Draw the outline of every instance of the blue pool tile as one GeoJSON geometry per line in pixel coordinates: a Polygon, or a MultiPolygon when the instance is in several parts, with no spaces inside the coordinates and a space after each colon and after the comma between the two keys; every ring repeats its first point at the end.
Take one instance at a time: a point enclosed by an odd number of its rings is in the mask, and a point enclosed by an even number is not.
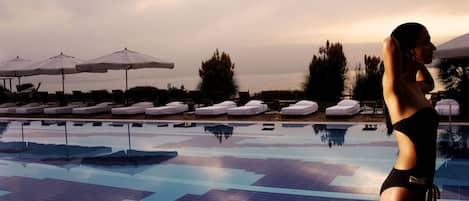
{"type": "Polygon", "coordinates": [[[443,186],[443,188],[439,190],[441,190],[441,194],[443,198],[450,199],[459,199],[460,197],[460,190],[459,186],[443,186]]]}
{"type": "Polygon", "coordinates": [[[0,190],[11,192],[11,193],[1,196],[0,197],[0,201],[40,201],[44,200],[57,201],[61,200],[74,201],[94,200],[105,201],[112,201],[128,199],[129,200],[140,200],[154,193],[113,187],[74,182],[51,179],[37,179],[21,177],[0,177],[0,190]]]}
{"type": "MultiPolygon", "coordinates": [[[[64,146],[64,128],[57,125],[36,121],[23,128],[30,150],[22,150],[21,129],[19,122],[3,131],[0,148],[0,174],[0,201],[7,200],[33,201],[46,200],[74,200],[163,201],[183,200],[198,201],[246,201],[271,200],[275,201],[316,200],[349,200],[350,195],[354,199],[377,200],[379,186],[360,179],[366,176],[377,177],[383,172],[387,172],[396,156],[397,146],[394,137],[385,135],[381,125],[374,131],[362,131],[363,126],[323,125],[329,132],[315,132],[310,124],[296,124],[208,123],[175,123],[169,122],[147,123],[133,123],[128,134],[127,125],[123,128],[113,127],[111,122],[98,123],[88,122],[81,127],[69,126],[68,143],[73,145],[64,146]],[[168,150],[179,151],[180,155],[167,161],[146,166],[125,165],[90,165],[83,162],[83,157],[102,153],[92,149],[103,146],[105,152],[115,152],[127,148],[127,136],[132,136],[132,149],[148,151],[168,150]],[[329,150],[328,142],[340,145],[329,150]]],[[[469,184],[466,177],[467,167],[467,149],[449,147],[447,153],[438,155],[440,160],[445,157],[452,158],[438,169],[435,180],[442,190],[442,198],[453,200],[469,200],[469,184]]]]}
{"type": "Polygon", "coordinates": [[[358,201],[358,200],[343,198],[345,199],[333,198],[335,199],[312,196],[296,195],[276,193],[261,192],[240,190],[229,189],[224,191],[222,190],[212,190],[202,195],[194,195],[190,194],[183,197],[176,201],[236,201],[333,201],[331,200],[340,201],[358,201]]]}
{"type": "Polygon", "coordinates": [[[460,191],[461,199],[469,200],[469,186],[460,186],[460,191]]]}
{"type": "Polygon", "coordinates": [[[9,192],[0,190],[0,197],[4,195],[11,193],[9,192]]]}
{"type": "Polygon", "coordinates": [[[265,175],[252,185],[271,187],[321,191],[334,191],[348,193],[357,193],[372,194],[377,193],[375,189],[369,188],[351,186],[347,187],[334,186],[330,183],[338,176],[350,176],[354,174],[358,168],[353,166],[334,164],[329,164],[321,162],[306,162],[298,160],[280,159],[251,159],[231,157],[213,157],[179,156],[166,162],[167,163],[190,165],[213,167],[214,166],[225,168],[241,169],[263,175],[265,175]]]}

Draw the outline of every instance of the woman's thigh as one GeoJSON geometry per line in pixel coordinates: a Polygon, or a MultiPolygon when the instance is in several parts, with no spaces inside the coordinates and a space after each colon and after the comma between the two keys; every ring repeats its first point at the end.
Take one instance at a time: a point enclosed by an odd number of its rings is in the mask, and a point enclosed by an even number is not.
{"type": "Polygon", "coordinates": [[[383,191],[380,196],[380,201],[424,201],[425,199],[425,193],[419,193],[408,189],[403,187],[392,187],[383,191]]]}

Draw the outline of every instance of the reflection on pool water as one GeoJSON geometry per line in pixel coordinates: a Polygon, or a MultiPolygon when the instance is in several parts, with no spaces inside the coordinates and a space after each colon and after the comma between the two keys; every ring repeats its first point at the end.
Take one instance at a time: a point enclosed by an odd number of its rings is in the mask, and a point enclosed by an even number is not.
{"type": "MultiPolygon", "coordinates": [[[[280,122],[271,123],[207,122],[137,122],[19,121],[5,121],[0,123],[0,200],[91,200],[128,201],[132,200],[189,201],[227,200],[231,201],[284,200],[377,200],[379,187],[395,161],[397,149],[394,137],[386,135],[386,127],[382,124],[367,124],[363,123],[349,124],[288,123],[280,122]]],[[[469,150],[468,145],[469,127],[460,125],[440,125],[439,134],[437,168],[435,181],[442,191],[442,200],[469,200],[469,150]]]]}

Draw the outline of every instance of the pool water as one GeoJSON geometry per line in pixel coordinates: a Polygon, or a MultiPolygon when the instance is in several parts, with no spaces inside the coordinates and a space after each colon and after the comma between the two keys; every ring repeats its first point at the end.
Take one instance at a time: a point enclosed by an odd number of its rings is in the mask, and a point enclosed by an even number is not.
{"type": "MultiPolygon", "coordinates": [[[[271,123],[221,122],[117,122],[107,121],[99,122],[81,121],[5,121],[0,123],[0,200],[25,201],[52,200],[148,201],[227,201],[356,200],[378,200],[379,187],[393,165],[398,152],[394,136],[386,134],[385,124],[369,124],[363,123],[345,124],[293,123],[277,122],[271,123]]],[[[442,200],[469,200],[469,150],[468,145],[469,127],[462,125],[440,125],[435,182],[442,192],[442,200]]]]}

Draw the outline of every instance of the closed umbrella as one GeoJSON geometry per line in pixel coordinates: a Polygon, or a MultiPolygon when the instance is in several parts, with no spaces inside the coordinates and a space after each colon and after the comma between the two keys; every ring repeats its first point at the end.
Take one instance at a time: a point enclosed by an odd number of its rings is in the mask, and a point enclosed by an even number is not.
{"type": "Polygon", "coordinates": [[[35,72],[30,68],[30,64],[32,64],[32,61],[27,59],[22,58],[18,56],[16,58],[2,62],[0,64],[0,76],[5,77],[17,77],[18,79],[18,84],[22,84],[20,78],[23,76],[28,76],[35,75],[35,72]]]}
{"type": "MultiPolygon", "coordinates": [[[[53,75],[62,75],[62,90],[64,93],[64,86],[65,74],[70,74],[77,73],[81,72],[76,69],[76,65],[82,63],[84,60],[79,59],[75,57],[64,54],[61,52],[59,55],[51,57],[42,61],[37,62],[30,65],[30,68],[34,69],[34,72],[38,74],[53,75]]],[[[102,71],[100,72],[104,72],[106,71],[102,71]]]]}
{"type": "Polygon", "coordinates": [[[152,56],[147,55],[124,48],[126,49],[119,51],[90,60],[80,64],[76,66],[79,71],[89,72],[93,72],[105,70],[125,70],[126,90],[128,90],[128,70],[132,69],[147,68],[166,68],[170,69],[174,68],[174,63],[165,61],[152,56]]]}

